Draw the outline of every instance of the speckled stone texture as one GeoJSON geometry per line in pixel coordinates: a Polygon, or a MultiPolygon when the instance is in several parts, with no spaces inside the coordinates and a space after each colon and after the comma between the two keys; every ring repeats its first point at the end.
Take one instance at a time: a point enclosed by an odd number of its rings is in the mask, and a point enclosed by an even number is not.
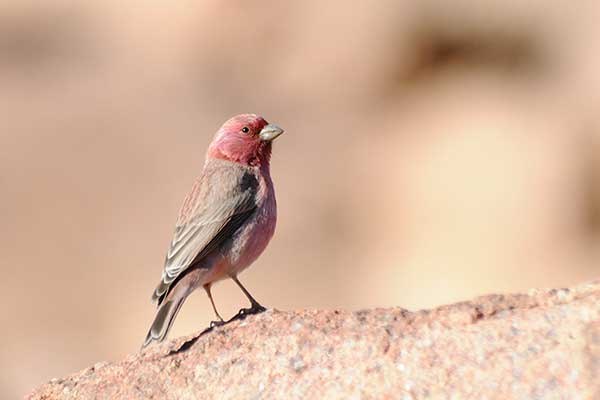
{"type": "Polygon", "coordinates": [[[29,399],[362,399],[370,398],[385,399],[587,399],[600,398],[600,282],[569,289],[533,290],[527,294],[486,296],[470,301],[426,311],[410,312],[399,308],[356,311],[304,311],[288,312],[272,310],[234,322],[204,334],[181,338],[153,347],[115,363],[100,363],[70,377],[52,380],[29,395],[29,399]]]}

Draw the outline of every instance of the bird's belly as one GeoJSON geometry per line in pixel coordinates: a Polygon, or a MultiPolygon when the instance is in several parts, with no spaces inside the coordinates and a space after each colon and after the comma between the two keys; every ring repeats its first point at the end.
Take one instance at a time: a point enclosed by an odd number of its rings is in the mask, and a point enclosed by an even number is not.
{"type": "Polygon", "coordinates": [[[263,207],[259,208],[244,227],[237,232],[232,241],[232,244],[226,256],[229,266],[228,275],[236,275],[249,266],[263,253],[274,233],[276,222],[276,215],[274,209],[269,207],[266,203],[263,207]]]}

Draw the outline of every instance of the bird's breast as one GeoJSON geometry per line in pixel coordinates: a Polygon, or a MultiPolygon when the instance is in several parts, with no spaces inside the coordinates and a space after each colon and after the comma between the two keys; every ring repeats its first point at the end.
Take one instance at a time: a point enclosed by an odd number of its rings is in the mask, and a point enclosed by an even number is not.
{"type": "Polygon", "coordinates": [[[261,187],[258,194],[258,205],[255,211],[249,218],[246,224],[238,231],[233,239],[232,246],[229,253],[229,259],[233,275],[237,274],[254,262],[260,256],[267,246],[275,232],[277,217],[276,201],[273,187],[269,179],[261,182],[261,187]]]}

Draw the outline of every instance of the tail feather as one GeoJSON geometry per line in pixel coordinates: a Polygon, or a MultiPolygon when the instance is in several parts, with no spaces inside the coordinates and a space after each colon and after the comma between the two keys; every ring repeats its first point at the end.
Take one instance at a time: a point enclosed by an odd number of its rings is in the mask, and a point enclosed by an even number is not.
{"type": "Polygon", "coordinates": [[[154,320],[145,339],[144,343],[142,346],[143,349],[153,341],[160,342],[164,340],[168,333],[178,312],[184,301],[185,297],[168,300],[161,304],[158,309],[154,320]]]}
{"type": "Polygon", "coordinates": [[[168,290],[171,285],[171,283],[168,284],[161,280],[161,281],[157,286],[153,293],[151,298],[152,302],[156,302],[160,303],[166,294],[168,290]]]}

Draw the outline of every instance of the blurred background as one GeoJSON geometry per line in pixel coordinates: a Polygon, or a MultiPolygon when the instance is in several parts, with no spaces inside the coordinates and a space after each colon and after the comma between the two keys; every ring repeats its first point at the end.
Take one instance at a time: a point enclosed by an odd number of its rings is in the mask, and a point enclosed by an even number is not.
{"type": "MultiPolygon", "coordinates": [[[[0,313],[3,341],[0,350],[0,398],[17,398],[49,379],[72,373],[102,360],[116,360],[139,349],[155,311],[149,297],[159,279],[179,205],[202,166],[205,150],[214,132],[230,116],[244,112],[258,113],[287,130],[274,146],[272,173],[278,194],[279,222],[274,241],[259,260],[241,279],[262,304],[279,309],[401,307],[413,310],[463,300],[482,294],[571,285],[600,276],[600,5],[594,1],[569,4],[562,1],[399,1],[357,2],[350,8],[345,1],[266,2],[218,1],[182,2],[27,0],[3,0],[0,4],[0,203],[3,291],[0,313]]],[[[206,327],[213,316],[205,294],[199,290],[185,303],[170,337],[188,334],[206,327]]],[[[223,282],[212,291],[223,315],[231,316],[247,302],[232,282],[223,282]]]]}

